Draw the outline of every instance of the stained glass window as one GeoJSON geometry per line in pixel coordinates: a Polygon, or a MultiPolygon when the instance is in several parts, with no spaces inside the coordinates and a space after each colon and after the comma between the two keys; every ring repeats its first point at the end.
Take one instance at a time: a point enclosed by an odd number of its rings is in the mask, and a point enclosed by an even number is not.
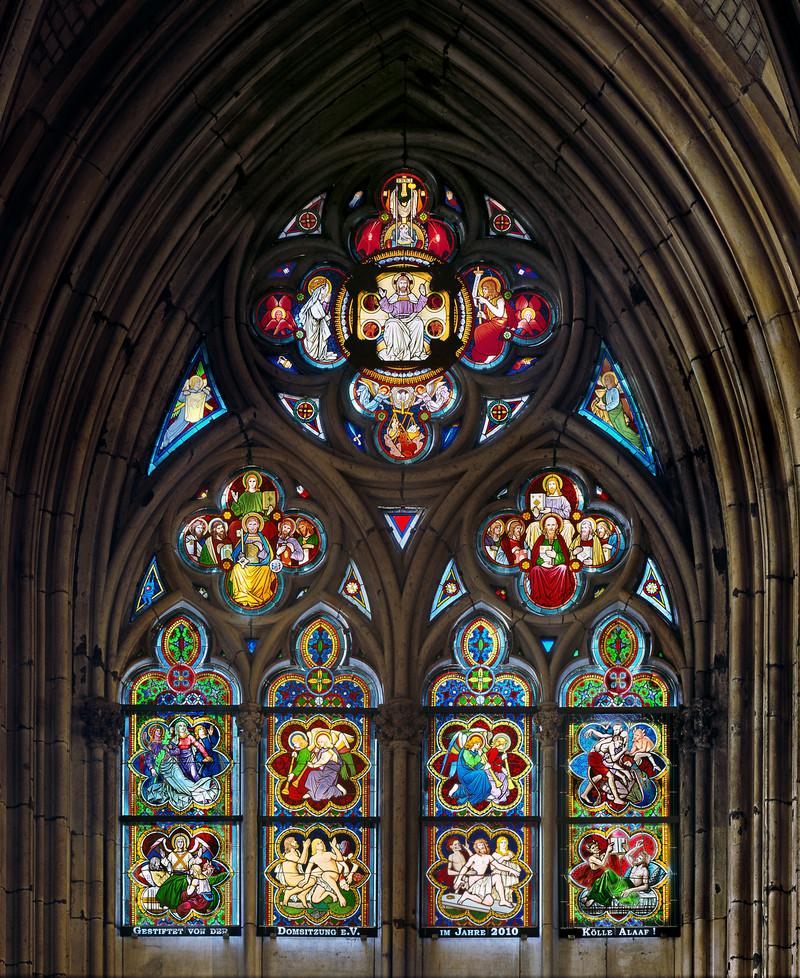
{"type": "Polygon", "coordinates": [[[239,696],[237,686],[227,671],[208,662],[207,631],[198,618],[186,611],[174,615],[160,630],[155,641],[155,661],[137,669],[124,686],[123,700],[125,717],[121,809],[121,932],[125,934],[173,936],[222,936],[240,933],[238,839],[240,819],[237,739],[235,709],[239,696]]]}
{"type": "Polygon", "coordinates": [[[156,600],[166,593],[157,561],[156,556],[153,556],[142,579],[135,602],[131,620],[137,617],[156,600]]]}
{"type": "Polygon", "coordinates": [[[349,665],[349,633],[341,620],[323,610],[303,619],[294,632],[293,667],[280,671],[268,681],[265,702],[267,718],[262,756],[261,829],[262,862],[260,931],[271,936],[368,936],[377,934],[377,843],[378,827],[376,746],[372,718],[376,701],[376,684],[365,669],[349,665]]]}
{"type": "Polygon", "coordinates": [[[509,661],[505,629],[489,613],[466,618],[456,630],[452,662],[432,676],[426,698],[429,720],[423,759],[422,828],[422,884],[421,935],[442,937],[477,936],[517,937],[537,933],[538,847],[538,804],[536,743],[533,736],[532,711],[535,699],[534,686],[522,663],[509,661]]]}
{"type": "Polygon", "coordinates": [[[600,361],[591,387],[578,412],[627,449],[655,475],[657,466],[655,457],[643,418],[620,366],[616,363],[607,347],[602,344],[600,354],[600,361]]]}
{"type": "Polygon", "coordinates": [[[561,869],[560,920],[562,936],[603,937],[659,936],[677,932],[677,774],[673,724],[676,711],[675,682],[661,667],[649,662],[649,636],[641,624],[630,615],[610,614],[595,625],[590,639],[591,664],[577,667],[562,683],[560,701],[565,710],[559,749],[560,789],[560,849],[561,869]]]}
{"type": "Polygon", "coordinates": [[[266,470],[250,467],[231,477],[220,490],[216,507],[207,506],[186,518],[179,528],[177,544],[181,558],[193,569],[208,573],[217,584],[217,591],[223,603],[241,614],[254,615],[268,611],[280,601],[287,576],[304,574],[316,567],[324,557],[326,538],[321,522],[305,510],[284,509],[284,492],[278,481],[266,470]]]}
{"type": "Polygon", "coordinates": [[[483,195],[485,219],[480,220],[481,198],[465,187],[471,207],[461,207],[467,198],[442,185],[433,175],[401,170],[373,178],[371,191],[362,177],[350,196],[317,197],[293,217],[280,237],[305,237],[303,254],[274,268],[253,298],[253,328],[271,363],[284,372],[278,383],[280,404],[309,436],[324,440],[340,427],[356,450],[395,464],[418,462],[449,446],[459,429],[465,409],[466,374],[486,375],[494,396],[487,398],[483,421],[472,437],[479,443],[502,433],[527,408],[530,399],[517,382],[508,398],[498,397],[490,375],[518,375],[537,363],[531,352],[547,345],[560,316],[555,293],[532,266],[538,259],[527,230],[513,213],[496,199],[483,195]],[[329,371],[339,380],[340,415],[303,385],[303,377],[329,371]],[[466,261],[459,253],[476,232],[483,244],[477,260],[466,261]],[[513,252],[507,252],[498,237],[513,239],[513,252]],[[349,246],[349,258],[342,258],[341,239],[349,246]]]}
{"type": "Polygon", "coordinates": [[[519,600],[525,607],[540,614],[560,612],[580,601],[592,576],[609,572],[622,560],[627,548],[627,522],[619,512],[611,506],[604,494],[591,497],[584,481],[571,471],[550,469],[524,483],[518,495],[517,508],[512,508],[506,500],[481,522],[477,542],[478,554],[485,566],[496,575],[512,577],[519,600]]]}
{"type": "Polygon", "coordinates": [[[208,357],[205,346],[201,346],[187,371],[164,420],[151,457],[148,473],[152,472],[165,458],[214,419],[224,414],[226,407],[216,386],[208,364],[208,357]]]}
{"type": "Polygon", "coordinates": [[[668,592],[660,571],[653,559],[648,557],[643,576],[637,589],[637,594],[654,607],[671,623],[675,624],[675,615],[668,592]]]}

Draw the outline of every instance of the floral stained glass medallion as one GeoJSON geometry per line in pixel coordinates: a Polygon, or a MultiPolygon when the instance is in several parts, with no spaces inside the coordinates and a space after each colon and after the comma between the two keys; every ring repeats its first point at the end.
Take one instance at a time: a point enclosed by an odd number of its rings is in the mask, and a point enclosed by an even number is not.
{"type": "Polygon", "coordinates": [[[278,674],[269,685],[265,703],[267,718],[263,751],[261,810],[262,882],[260,931],[273,936],[368,936],[377,933],[376,902],[377,796],[376,750],[371,715],[376,693],[368,677],[348,668],[349,636],[341,621],[324,613],[305,619],[294,632],[294,667],[278,674]]]}
{"type": "Polygon", "coordinates": [[[189,614],[178,614],[161,629],[155,644],[156,664],[140,668],[126,684],[124,699],[125,726],[121,813],[122,849],[122,933],[170,936],[223,936],[239,933],[238,836],[240,818],[239,807],[236,724],[233,710],[239,693],[229,676],[207,664],[207,638],[204,626],[189,614]]]}
{"type": "Polygon", "coordinates": [[[660,612],[670,623],[675,623],[675,615],[669,595],[661,574],[654,560],[648,556],[644,573],[636,593],[660,612]]]}
{"type": "Polygon", "coordinates": [[[355,563],[351,561],[338,592],[360,609],[368,618],[372,618],[368,593],[364,585],[361,574],[355,563]]]}
{"type": "MultiPolygon", "coordinates": [[[[361,190],[356,214],[327,209],[322,197],[295,218],[291,233],[317,235],[304,259],[284,278],[267,283],[254,305],[253,321],[257,334],[271,349],[273,363],[277,354],[306,374],[335,370],[340,378],[341,418],[320,405],[320,419],[313,425],[294,408],[314,398],[287,388],[280,396],[296,422],[317,438],[340,423],[347,428],[348,438],[359,450],[399,465],[419,461],[445,447],[442,422],[450,429],[464,409],[461,400],[463,370],[514,373],[514,364],[535,361],[526,353],[547,342],[557,322],[557,304],[534,280],[537,276],[527,264],[507,265],[504,260],[465,264],[458,259],[466,220],[453,192],[439,187],[435,179],[405,170],[391,174],[376,186],[372,205],[361,190]],[[352,262],[333,261],[327,232],[344,221],[352,262]],[[304,215],[314,232],[299,227],[304,215]],[[369,431],[366,444],[360,438],[360,426],[369,431]],[[515,267],[527,270],[521,279],[515,267]]],[[[521,250],[529,249],[528,236],[514,216],[494,200],[487,198],[493,234],[515,237],[521,250]]],[[[525,396],[514,396],[507,420],[511,420],[527,405],[525,396]]],[[[484,239],[491,253],[491,234],[484,239]]]]}
{"type": "Polygon", "coordinates": [[[455,563],[455,558],[451,558],[446,567],[437,589],[430,615],[431,620],[453,603],[457,601],[466,593],[455,563]]]}

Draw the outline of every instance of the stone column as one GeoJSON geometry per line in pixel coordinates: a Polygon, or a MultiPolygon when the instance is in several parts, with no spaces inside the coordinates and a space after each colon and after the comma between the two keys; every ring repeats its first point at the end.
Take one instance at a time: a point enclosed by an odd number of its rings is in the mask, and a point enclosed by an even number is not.
{"type": "Polygon", "coordinates": [[[697,975],[712,974],[710,953],[711,937],[709,926],[711,918],[712,862],[709,842],[712,827],[709,823],[710,752],[715,712],[713,701],[708,698],[698,698],[680,708],[677,734],[680,748],[680,775],[679,808],[682,813],[694,811],[694,825],[684,815],[680,825],[681,839],[680,863],[682,874],[682,922],[689,925],[689,933],[683,938],[691,943],[694,949],[693,973],[697,975]]]}
{"type": "Polygon", "coordinates": [[[420,706],[411,699],[399,697],[378,706],[374,718],[377,738],[381,749],[383,780],[383,801],[380,839],[381,865],[381,887],[383,931],[382,941],[383,975],[413,978],[416,968],[417,924],[416,904],[417,873],[407,871],[419,857],[419,779],[418,760],[421,742],[426,726],[426,717],[420,706]]]}
{"type": "Polygon", "coordinates": [[[257,922],[260,861],[260,845],[258,821],[259,788],[258,755],[263,733],[265,717],[258,703],[248,703],[241,707],[236,718],[237,728],[240,744],[242,820],[240,843],[240,860],[243,930],[243,973],[250,978],[257,978],[261,973],[260,943],[256,931],[257,922]]]}
{"type": "Polygon", "coordinates": [[[551,978],[554,973],[558,922],[557,915],[558,874],[557,869],[558,838],[557,833],[557,786],[556,747],[560,734],[563,716],[555,702],[542,702],[534,714],[534,727],[541,754],[540,814],[541,818],[540,845],[542,878],[540,882],[541,903],[540,914],[541,952],[542,956],[541,971],[543,978],[551,978]]]}
{"type": "Polygon", "coordinates": [[[117,910],[116,901],[120,868],[118,854],[119,824],[119,793],[105,790],[106,785],[118,786],[121,774],[120,749],[123,738],[125,719],[119,704],[101,697],[88,697],[80,709],[88,755],[87,784],[98,786],[98,790],[91,793],[92,801],[87,822],[90,879],[86,881],[87,911],[89,918],[89,937],[88,964],[91,977],[116,974],[115,954],[117,939],[117,910]]]}

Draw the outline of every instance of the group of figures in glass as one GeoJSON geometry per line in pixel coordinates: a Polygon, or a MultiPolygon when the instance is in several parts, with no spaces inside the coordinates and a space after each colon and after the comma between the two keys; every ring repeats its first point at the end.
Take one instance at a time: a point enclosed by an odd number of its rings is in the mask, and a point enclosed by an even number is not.
{"type": "Polygon", "coordinates": [[[282,573],[304,573],[316,565],[324,552],[324,537],[320,524],[308,514],[300,512],[287,513],[282,508],[283,490],[267,472],[252,469],[238,475],[224,486],[220,494],[220,509],[196,513],[184,521],[179,534],[179,551],[186,562],[195,569],[211,572],[222,572],[223,578],[220,590],[223,599],[237,610],[251,614],[263,612],[276,604],[282,592],[282,573]]]}
{"type": "MultiPolygon", "coordinates": [[[[458,383],[451,369],[457,362],[472,370],[503,369],[513,348],[527,352],[547,340],[555,324],[554,303],[534,283],[536,272],[522,265],[503,267],[497,261],[455,267],[464,228],[463,219],[451,193],[434,217],[430,207],[434,200],[433,181],[404,170],[387,178],[377,194],[378,210],[354,223],[348,239],[355,264],[349,270],[325,259],[325,240],[306,242],[317,259],[301,275],[294,290],[284,281],[275,284],[255,303],[254,322],[257,334],[274,349],[286,351],[272,361],[291,373],[331,370],[349,364],[354,370],[344,393],[347,414],[372,423],[374,445],[381,457],[400,464],[424,458],[436,443],[434,424],[454,411],[459,399],[458,383]],[[297,349],[299,360],[290,359],[291,349],[297,349]]],[[[281,280],[290,272],[289,266],[280,266],[274,275],[281,280]]],[[[312,233],[322,233],[317,220],[312,233]]]]}
{"type": "MultiPolygon", "coordinates": [[[[538,834],[534,687],[523,663],[509,659],[506,631],[490,614],[470,615],[456,630],[451,664],[440,667],[427,689],[428,733],[424,750],[422,804],[424,869],[421,932],[423,936],[516,936],[536,933],[538,834]]],[[[299,625],[292,664],[277,673],[266,690],[261,827],[263,856],[261,928],[267,933],[314,936],[375,933],[378,798],[375,739],[371,716],[377,694],[373,679],[347,665],[349,638],[343,622],[323,613],[299,625]]],[[[157,646],[161,667],[140,669],[128,686],[127,787],[123,793],[126,925],[138,933],[233,933],[238,926],[237,850],[239,826],[235,736],[236,685],[221,672],[204,667],[207,643],[202,625],[183,613],[162,629],[157,646]]],[[[566,677],[560,702],[564,709],[559,762],[567,780],[562,795],[562,930],[598,929],[607,936],[670,927],[674,913],[670,707],[674,701],[666,681],[645,664],[644,634],[632,620],[613,616],[597,625],[591,662],[566,677]],[[620,668],[631,674],[624,696],[607,696],[620,668]]]]}
{"type": "Polygon", "coordinates": [[[550,472],[535,477],[520,493],[520,511],[504,511],[485,520],[479,540],[479,552],[485,564],[496,572],[516,575],[520,597],[534,610],[553,611],[567,607],[581,596],[585,573],[610,569],[625,551],[625,540],[619,518],[593,504],[592,510],[584,509],[584,492],[579,481],[566,473],[550,472]]]}
{"type": "MultiPolygon", "coordinates": [[[[372,213],[364,189],[352,195],[348,214],[328,212],[324,193],[296,215],[280,237],[305,236],[301,256],[276,268],[254,305],[253,327],[271,362],[297,381],[302,396],[278,395],[300,426],[325,440],[320,401],[303,394],[301,375],[341,370],[342,419],[352,444],[365,451],[362,427],[370,429],[374,454],[393,463],[417,462],[455,439],[465,391],[484,385],[484,440],[525,409],[525,390],[513,403],[497,397],[495,375],[511,377],[534,366],[558,324],[558,305],[528,264],[510,264],[495,244],[505,234],[519,242],[520,260],[534,256],[526,229],[496,200],[486,197],[490,228],[472,252],[490,260],[458,260],[470,228],[454,193],[431,179],[403,169],[378,186],[372,213]],[[351,264],[333,254],[322,226],[335,221],[348,227],[351,264]]],[[[366,667],[350,663],[347,623],[326,610],[298,621],[291,664],[271,674],[265,689],[259,825],[261,850],[259,927],[267,934],[368,936],[377,932],[378,762],[372,712],[379,702],[378,685],[366,667]]],[[[422,936],[511,936],[536,934],[538,881],[538,762],[534,718],[537,682],[523,660],[510,658],[505,629],[492,614],[470,614],[457,625],[451,660],[432,674],[424,698],[429,720],[422,765],[422,936]]],[[[159,664],[136,670],[126,687],[127,726],[123,801],[123,925],[141,933],[231,934],[240,924],[237,684],[225,667],[208,665],[206,629],[190,615],[180,614],[163,626],[155,646],[159,664]]],[[[672,686],[648,661],[642,631],[631,619],[613,616],[593,628],[589,660],[564,678],[559,702],[564,714],[557,762],[562,773],[560,861],[562,931],[616,935],[632,925],[654,933],[675,921],[672,686]]],[[[496,580],[512,579],[521,605],[538,616],[555,616],[583,600],[592,574],[603,584],[630,552],[630,524],[599,487],[569,470],[552,468],[527,477],[514,504],[501,492],[475,530],[477,556],[496,580]]],[[[272,611],[283,598],[287,579],[314,571],[325,557],[326,537],[321,519],[304,508],[286,510],[284,488],[273,474],[252,465],[229,476],[214,496],[181,519],[176,549],[191,572],[210,575],[226,608],[250,617],[272,611]]],[[[655,473],[656,463],[645,425],[619,366],[603,345],[579,412],[655,473]]],[[[226,408],[202,347],[179,385],[155,445],[150,471],[226,408]]]]}

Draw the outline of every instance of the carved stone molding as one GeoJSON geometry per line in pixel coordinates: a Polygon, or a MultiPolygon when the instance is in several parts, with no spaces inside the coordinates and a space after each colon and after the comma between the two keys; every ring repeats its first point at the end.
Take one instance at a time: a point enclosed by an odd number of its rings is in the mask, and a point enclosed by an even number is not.
{"type": "Polygon", "coordinates": [[[554,747],[557,743],[561,732],[562,720],[562,715],[555,703],[542,703],[534,713],[534,723],[536,739],[542,747],[554,747]]]}
{"type": "Polygon", "coordinates": [[[408,750],[419,749],[427,723],[425,714],[418,704],[408,698],[396,698],[377,707],[374,717],[377,738],[381,748],[404,748],[408,750]]]}
{"type": "Polygon", "coordinates": [[[100,697],[88,697],[80,708],[80,716],[84,725],[84,735],[90,749],[101,748],[108,751],[117,751],[121,745],[124,731],[124,717],[119,704],[100,697]]]}
{"type": "Polygon", "coordinates": [[[716,715],[716,708],[713,700],[706,697],[694,699],[691,703],[681,706],[679,715],[678,734],[681,749],[688,751],[704,751],[710,749],[712,739],[715,733],[714,722],[716,715]]]}
{"type": "Polygon", "coordinates": [[[257,747],[261,742],[265,720],[265,716],[257,704],[247,704],[240,709],[236,719],[239,738],[246,747],[257,747]]]}

